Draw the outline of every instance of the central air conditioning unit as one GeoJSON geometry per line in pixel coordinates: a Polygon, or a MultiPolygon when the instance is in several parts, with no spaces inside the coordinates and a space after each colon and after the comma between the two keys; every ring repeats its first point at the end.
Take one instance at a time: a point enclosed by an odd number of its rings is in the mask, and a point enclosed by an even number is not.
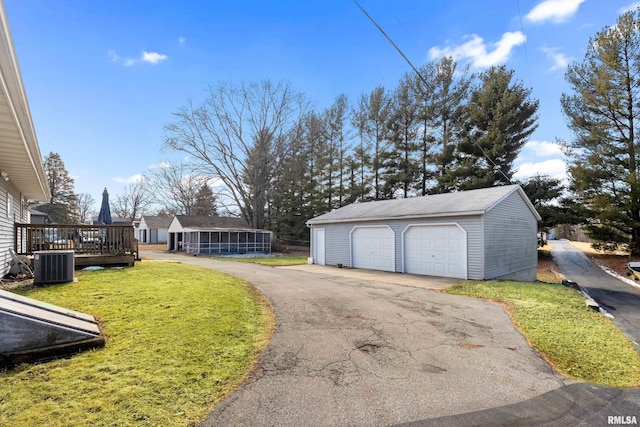
{"type": "Polygon", "coordinates": [[[72,282],[74,279],[74,273],[75,263],[73,250],[66,250],[62,251],[40,251],[34,252],[34,284],[59,283],[72,282]]]}

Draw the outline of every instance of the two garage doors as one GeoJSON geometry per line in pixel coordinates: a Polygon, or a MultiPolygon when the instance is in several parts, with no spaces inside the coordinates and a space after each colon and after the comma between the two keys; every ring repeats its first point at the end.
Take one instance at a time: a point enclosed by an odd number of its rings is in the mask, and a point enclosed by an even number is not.
{"type": "Polygon", "coordinates": [[[466,253],[467,249],[466,238],[466,232],[456,224],[444,224],[442,225],[410,225],[402,232],[402,247],[400,251],[396,251],[395,234],[392,229],[386,226],[354,227],[351,233],[351,258],[353,267],[395,272],[396,256],[403,257],[403,271],[407,273],[458,278],[466,278],[466,253]]]}

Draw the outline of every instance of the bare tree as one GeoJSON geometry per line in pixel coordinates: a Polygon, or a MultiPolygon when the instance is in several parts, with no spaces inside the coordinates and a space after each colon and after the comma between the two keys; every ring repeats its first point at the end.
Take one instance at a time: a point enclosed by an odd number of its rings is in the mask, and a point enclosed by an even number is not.
{"type": "Polygon", "coordinates": [[[95,208],[96,201],[90,194],[86,193],[80,193],[76,195],[75,214],[78,219],[79,223],[86,223],[90,221],[91,217],[97,215],[95,208]]]}
{"type": "Polygon", "coordinates": [[[123,193],[117,196],[113,206],[115,216],[122,218],[128,219],[132,221],[142,215],[146,209],[150,207],[152,203],[151,195],[148,190],[146,180],[145,179],[128,184],[123,193]]]}
{"type": "Polygon", "coordinates": [[[189,167],[182,163],[178,164],[162,163],[160,167],[155,168],[149,171],[145,176],[151,194],[155,202],[161,206],[164,211],[173,213],[179,215],[192,215],[198,192],[207,181],[209,177],[197,174],[189,167]]]}
{"type": "Polygon", "coordinates": [[[187,153],[199,161],[206,172],[221,180],[225,187],[223,198],[231,199],[249,225],[261,229],[265,224],[273,173],[279,168],[288,151],[292,137],[301,127],[297,125],[308,105],[303,94],[293,91],[287,82],[274,83],[268,80],[246,84],[222,83],[215,87],[210,87],[208,100],[200,107],[189,105],[178,110],[175,114],[177,121],[165,127],[165,145],[169,148],[187,153]]]}

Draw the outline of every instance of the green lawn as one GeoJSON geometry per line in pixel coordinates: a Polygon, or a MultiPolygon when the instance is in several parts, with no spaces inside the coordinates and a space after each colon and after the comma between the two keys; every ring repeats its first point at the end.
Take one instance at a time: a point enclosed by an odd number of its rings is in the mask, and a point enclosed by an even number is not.
{"type": "Polygon", "coordinates": [[[258,352],[269,341],[274,322],[272,311],[267,301],[243,281],[224,274],[182,264],[145,261],[132,268],[84,272],[75,272],[80,282],[20,291],[24,295],[94,315],[99,319],[107,341],[105,348],[76,355],[71,358],[38,364],[24,364],[14,370],[0,373],[0,426],[190,426],[200,423],[219,401],[232,392],[245,378],[258,352]]]}
{"type": "Polygon", "coordinates": [[[307,256],[275,256],[271,257],[254,257],[250,258],[230,257],[214,257],[215,260],[229,261],[251,263],[255,263],[268,266],[280,266],[297,265],[308,264],[307,256]]]}
{"type": "Polygon", "coordinates": [[[611,320],[587,307],[582,296],[576,291],[557,284],[526,283],[518,282],[468,282],[448,288],[447,293],[479,297],[504,302],[516,325],[524,334],[530,343],[543,354],[545,358],[561,372],[572,378],[594,383],[617,387],[640,387],[640,356],[629,341],[614,325],[611,320]]]}

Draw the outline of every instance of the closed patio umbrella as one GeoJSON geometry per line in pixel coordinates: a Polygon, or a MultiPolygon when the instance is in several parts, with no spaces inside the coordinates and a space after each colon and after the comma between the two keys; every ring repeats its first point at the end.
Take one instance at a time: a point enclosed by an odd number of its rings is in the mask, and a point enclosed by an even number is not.
{"type": "Polygon", "coordinates": [[[103,196],[100,211],[97,219],[98,223],[107,224],[111,224],[112,220],[109,203],[109,195],[106,187],[103,192],[103,196]]]}

